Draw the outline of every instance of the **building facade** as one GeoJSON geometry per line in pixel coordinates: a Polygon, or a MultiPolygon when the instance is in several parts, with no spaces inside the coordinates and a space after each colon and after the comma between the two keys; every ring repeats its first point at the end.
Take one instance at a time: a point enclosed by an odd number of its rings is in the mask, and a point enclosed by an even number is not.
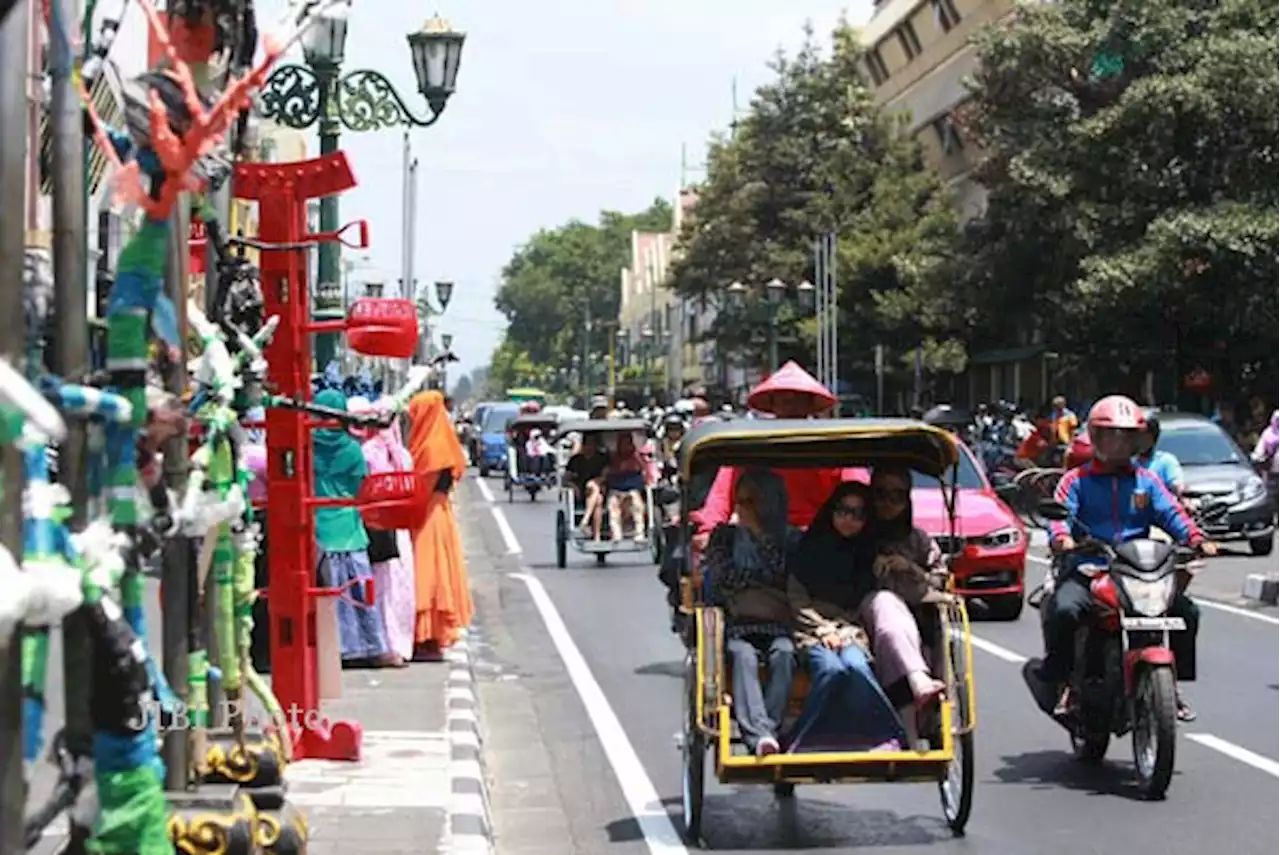
{"type": "Polygon", "coordinates": [[[678,192],[671,229],[663,232],[633,232],[630,265],[620,271],[620,298],[617,325],[619,347],[617,357],[621,377],[638,379],[643,385],[646,362],[649,370],[649,385],[655,392],[664,391],[668,399],[675,399],[691,388],[709,385],[724,385],[723,371],[716,354],[714,342],[702,341],[703,334],[714,322],[716,309],[705,300],[680,298],[669,287],[670,270],[681,231],[694,215],[697,199],[696,189],[686,187],[678,192]]]}
{"type": "Polygon", "coordinates": [[[864,49],[863,70],[878,105],[889,112],[903,114],[907,131],[921,143],[926,159],[952,187],[961,217],[966,220],[983,212],[985,205],[986,191],[969,177],[979,154],[959,130],[954,115],[969,97],[964,81],[975,71],[977,59],[969,40],[983,28],[1004,19],[1017,5],[1015,0],[877,0],[871,19],[860,33],[864,49]]]}

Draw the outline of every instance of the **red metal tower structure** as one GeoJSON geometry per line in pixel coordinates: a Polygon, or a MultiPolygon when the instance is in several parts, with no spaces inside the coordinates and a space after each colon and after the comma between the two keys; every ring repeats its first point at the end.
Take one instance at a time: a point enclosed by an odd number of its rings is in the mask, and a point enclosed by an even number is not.
{"type": "MultiPolygon", "coordinates": [[[[412,476],[394,475],[368,478],[356,501],[317,499],[314,494],[311,430],[324,425],[299,409],[270,408],[266,418],[269,573],[268,595],[273,689],[293,729],[295,758],[359,760],[363,732],[357,721],[330,721],[320,715],[317,676],[316,597],[346,596],[346,590],[318,587],[314,508],[357,503],[365,515],[390,515],[402,523],[414,516],[411,505],[422,502],[420,486],[412,476]]],[[[279,316],[280,324],[266,352],[269,386],[275,394],[306,402],[311,398],[311,333],[349,331],[352,348],[366,355],[409,358],[417,339],[417,315],[410,300],[359,300],[344,321],[317,323],[310,319],[306,249],[283,249],[261,253],[260,270],[266,317],[279,316]]],[[[272,245],[340,240],[340,234],[308,235],[306,212],[307,200],[346,191],[357,184],[343,152],[337,152],[317,159],[283,164],[237,164],[234,184],[236,197],[259,202],[259,240],[272,245]]],[[[361,222],[361,244],[368,242],[361,222]]]]}

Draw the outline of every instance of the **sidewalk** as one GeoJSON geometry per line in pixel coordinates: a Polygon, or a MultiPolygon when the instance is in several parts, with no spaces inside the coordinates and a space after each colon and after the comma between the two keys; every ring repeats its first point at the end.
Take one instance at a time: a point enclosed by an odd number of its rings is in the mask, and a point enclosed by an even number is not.
{"type": "Polygon", "coordinates": [[[310,830],[309,854],[314,855],[341,855],[357,851],[380,855],[448,852],[450,738],[446,726],[446,688],[451,665],[447,663],[416,663],[402,670],[345,671],[342,698],[324,703],[322,712],[330,718],[356,720],[364,727],[364,755],[359,763],[313,760],[298,761],[287,769],[289,800],[307,814],[310,830]]]}

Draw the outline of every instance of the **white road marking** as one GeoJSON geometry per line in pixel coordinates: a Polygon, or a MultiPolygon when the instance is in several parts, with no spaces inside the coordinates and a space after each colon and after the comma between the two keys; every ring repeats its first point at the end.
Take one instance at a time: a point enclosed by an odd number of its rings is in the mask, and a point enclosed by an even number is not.
{"type": "Polygon", "coordinates": [[[1021,664],[1027,662],[1028,658],[1016,652],[976,636],[971,636],[972,646],[1007,662],[1015,664],[1021,664]]]}
{"type": "Polygon", "coordinates": [[[495,497],[485,479],[478,476],[475,479],[476,485],[485,501],[491,504],[495,502],[495,497]]]}
{"type": "Polygon", "coordinates": [[[662,803],[656,790],[618,718],[570,634],[553,602],[540,581],[531,574],[510,574],[525,584],[578,694],[582,701],[632,814],[636,820],[650,855],[688,855],[688,851],[662,803]]]}
{"type": "Polygon", "coordinates": [[[1276,777],[1280,777],[1280,763],[1243,748],[1211,734],[1203,733],[1185,733],[1185,737],[1217,752],[1276,777]]]}
{"type": "Polygon", "coordinates": [[[1041,556],[1030,554],[1026,555],[1027,560],[1046,565],[1050,565],[1051,563],[1050,559],[1041,556]]]}
{"type": "Polygon", "coordinates": [[[498,527],[502,537],[507,547],[507,554],[512,555],[521,553],[521,547],[502,509],[496,505],[491,505],[490,509],[498,527]]]}
{"type": "Polygon", "coordinates": [[[1195,597],[1194,601],[1201,606],[1235,615],[1276,625],[1280,625],[1280,619],[1266,614],[1249,610],[1202,598],[1195,597]]]}

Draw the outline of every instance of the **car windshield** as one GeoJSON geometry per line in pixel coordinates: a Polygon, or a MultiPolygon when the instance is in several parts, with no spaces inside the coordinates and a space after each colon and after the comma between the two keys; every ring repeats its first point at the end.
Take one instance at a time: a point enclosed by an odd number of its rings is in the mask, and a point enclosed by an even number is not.
{"type": "Polygon", "coordinates": [[[483,432],[487,434],[504,433],[511,422],[517,418],[519,412],[514,409],[496,409],[486,413],[483,425],[483,432]]]}
{"type": "Polygon", "coordinates": [[[1239,450],[1220,428],[1211,424],[1198,424],[1185,427],[1167,428],[1162,431],[1156,447],[1160,450],[1171,453],[1184,466],[1194,466],[1243,463],[1243,458],[1239,450]]]}
{"type": "MultiPolygon", "coordinates": [[[[958,489],[975,490],[985,489],[986,484],[971,456],[963,447],[960,453],[960,459],[957,482],[958,489]]],[[[941,487],[939,479],[912,470],[913,488],[920,489],[937,489],[941,487]]],[[[949,471],[942,477],[946,483],[950,483],[951,475],[949,471]]]]}

